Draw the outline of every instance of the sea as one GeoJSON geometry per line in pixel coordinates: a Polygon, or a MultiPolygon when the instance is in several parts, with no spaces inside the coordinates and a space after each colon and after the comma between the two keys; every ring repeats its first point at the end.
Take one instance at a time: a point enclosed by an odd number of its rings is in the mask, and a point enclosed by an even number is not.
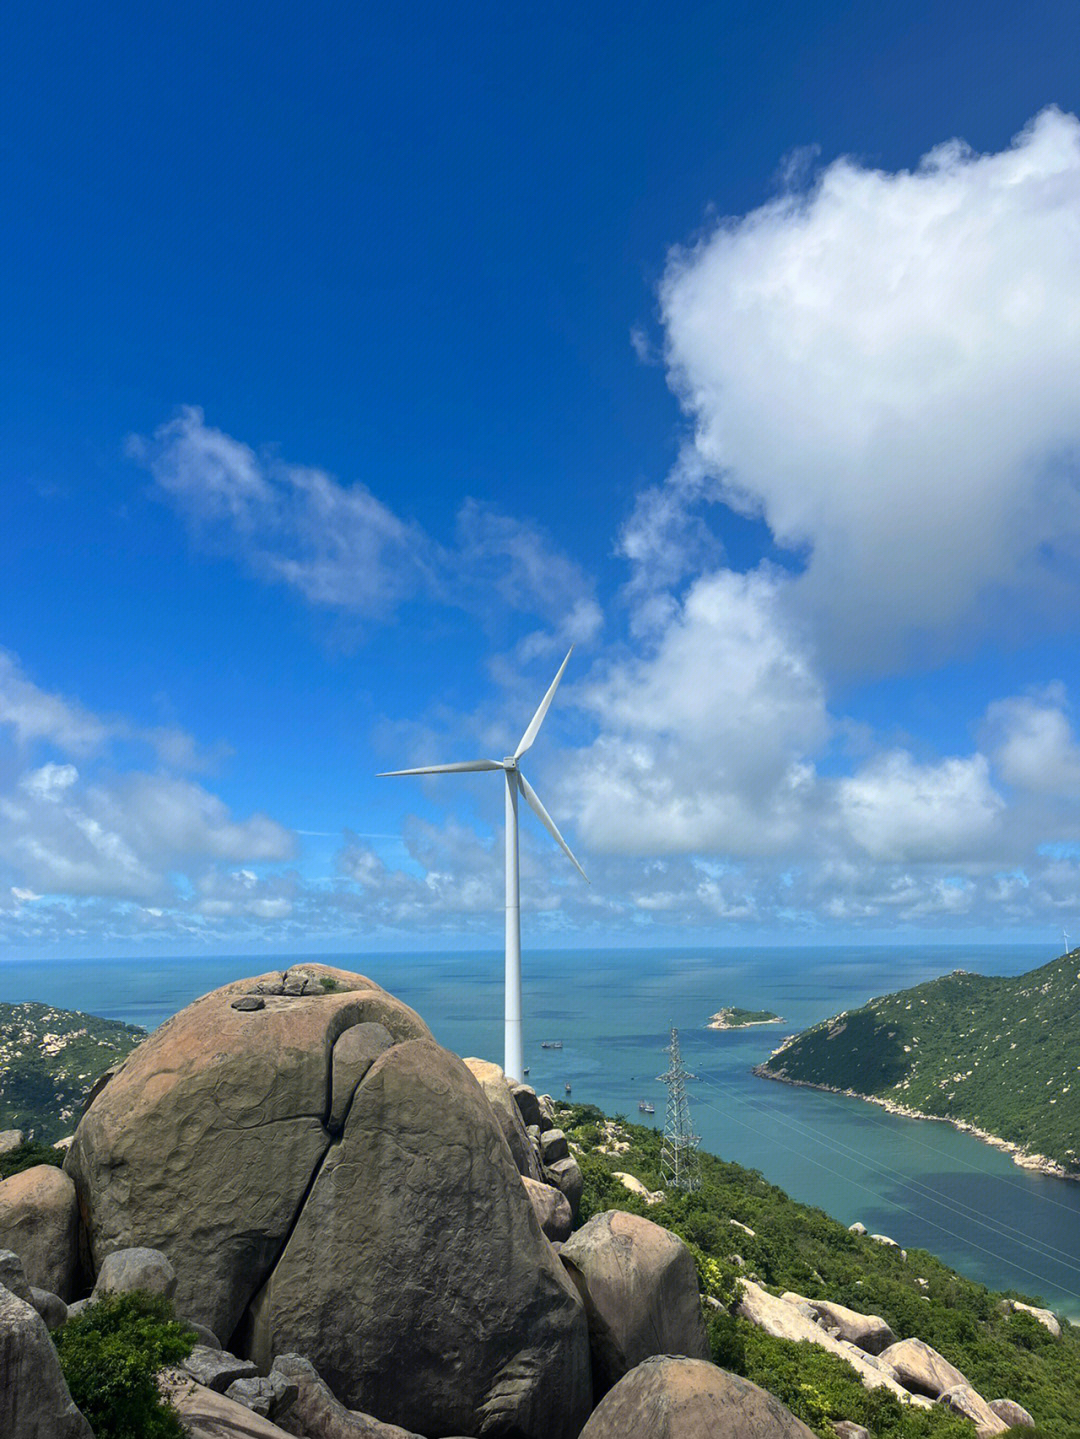
{"type": "MultiPolygon", "coordinates": [[[[865,1102],[755,1078],[751,1071],[787,1035],[838,1012],[958,968],[996,975],[1019,974],[1057,957],[1050,945],[999,946],[859,946],[525,951],[523,962],[524,1059],[534,1088],[663,1128],[667,1090],[657,1077],[667,1068],[672,1027],[693,1080],[687,1085],[693,1124],[704,1149],[758,1171],[802,1203],[816,1206],[847,1225],[857,1221],[908,1248],[927,1248],[962,1273],[995,1289],[1016,1289],[1080,1323],[1080,1184],[1022,1170],[1004,1153],[944,1123],[898,1117],[865,1102]],[[768,1010],[783,1016],[783,1024],[720,1032],[706,1028],[709,1017],[724,1005],[768,1010]],[[640,1104],[654,1104],[655,1115],[642,1114],[640,1104]]],[[[365,973],[419,1011],[440,1042],[458,1053],[502,1061],[503,960],[500,952],[458,952],[441,954],[364,954],[0,961],[0,1002],[35,1000],[153,1028],[204,992],[230,980],[312,959],[365,973]]]]}

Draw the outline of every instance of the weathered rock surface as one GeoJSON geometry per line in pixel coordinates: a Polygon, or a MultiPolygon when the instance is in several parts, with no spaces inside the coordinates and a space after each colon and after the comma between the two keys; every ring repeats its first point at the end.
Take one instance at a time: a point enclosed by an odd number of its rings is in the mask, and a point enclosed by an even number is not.
{"type": "Polygon", "coordinates": [[[832,1427],[838,1439],[874,1439],[870,1432],[863,1426],[850,1420],[833,1421],[832,1427]]]}
{"type": "Polygon", "coordinates": [[[568,1239],[572,1228],[572,1215],[569,1203],[561,1191],[551,1186],[522,1175],[522,1181],[542,1230],[549,1240],[560,1242],[568,1239]]]}
{"type": "Polygon", "coordinates": [[[568,1143],[565,1133],[560,1129],[552,1128],[542,1132],[540,1142],[541,1158],[545,1167],[570,1157],[568,1143]]]}
{"type": "Polygon", "coordinates": [[[33,1307],[0,1284],[0,1434],[6,1439],[94,1439],[90,1426],[74,1405],[62,1374],[58,1357],[43,1320],[33,1307]]]}
{"type": "Polygon", "coordinates": [[[644,1361],[625,1375],[597,1406],[579,1439],[813,1439],[813,1432],[773,1396],[749,1381],[701,1360],[658,1355],[644,1361]]]}
{"type": "Polygon", "coordinates": [[[987,1402],[970,1385],[962,1385],[944,1391],[938,1398],[938,1404],[954,1413],[970,1420],[976,1425],[977,1439],[991,1439],[1007,1430],[1010,1426],[992,1410],[987,1402]]]}
{"type": "Polygon", "coordinates": [[[20,1258],[17,1254],[9,1250],[0,1250],[0,1284],[22,1301],[33,1306],[32,1290],[20,1258]]]}
{"type": "Polygon", "coordinates": [[[57,1295],[31,1285],[32,1305],[45,1322],[47,1329],[51,1332],[59,1328],[66,1322],[68,1315],[67,1305],[57,1295]]]}
{"type": "Polygon", "coordinates": [[[543,1167],[543,1180],[559,1189],[569,1202],[573,1216],[577,1216],[584,1185],[583,1175],[576,1161],[570,1156],[543,1167]]]}
{"type": "Polygon", "coordinates": [[[935,1399],[946,1390],[968,1385],[966,1377],[934,1349],[919,1338],[909,1338],[889,1346],[878,1355],[878,1362],[885,1371],[892,1374],[907,1390],[935,1399]]]}
{"type": "Polygon", "coordinates": [[[100,1268],[91,1298],[96,1300],[106,1293],[124,1294],[140,1290],[170,1298],[175,1294],[177,1286],[177,1273],[167,1257],[159,1250],[139,1246],[115,1251],[106,1256],[100,1268]]]}
{"type": "Polygon", "coordinates": [[[327,1154],[273,1275],[250,1307],[248,1351],[263,1369],[284,1350],[308,1355],[342,1402],[407,1428],[442,1433],[506,1432],[546,1439],[576,1436],[589,1409],[588,1331],[581,1302],[543,1235],[498,1122],[479,1084],[459,1059],[430,1040],[400,1043],[377,1058],[355,1093],[341,1140],[327,1154]]]}
{"type": "Polygon", "coordinates": [[[989,1407],[996,1416],[1001,1419],[1009,1426],[1035,1427],[1035,1421],[1029,1411],[1018,1403],[1010,1399],[1004,1398],[989,1400],[989,1407]]]}
{"type": "Polygon", "coordinates": [[[198,1384],[181,1370],[168,1370],[162,1375],[161,1388],[167,1393],[178,1412],[190,1439],[291,1439],[289,1432],[234,1400],[198,1384]]]}
{"type": "Polygon", "coordinates": [[[511,1091],[525,1127],[535,1126],[540,1132],[551,1126],[542,1111],[536,1091],[527,1085],[510,1082],[511,1091]]]}
{"type": "Polygon", "coordinates": [[[594,1395],[598,1398],[645,1358],[656,1354],[681,1355],[699,1360],[711,1357],[701,1312],[696,1267],[691,1253],[681,1239],[647,1219],[615,1210],[594,1216],[561,1247],[560,1257],[584,1297],[592,1356],[594,1395]]]}
{"type": "Polygon", "coordinates": [[[0,1154],[7,1153],[20,1147],[25,1141],[24,1133],[20,1130],[12,1129],[0,1131],[0,1154]]]}
{"type": "Polygon", "coordinates": [[[1050,1310],[1029,1305],[1017,1300],[1010,1301],[1012,1309],[1029,1315],[1046,1328],[1055,1337],[1060,1337],[1061,1331],[1060,1324],[1055,1315],[1050,1310]]]}
{"type": "Polygon", "coordinates": [[[259,1375],[257,1366],[249,1360],[239,1358],[219,1348],[201,1345],[196,1345],[189,1356],[183,1360],[181,1366],[197,1383],[222,1394],[236,1381],[255,1378],[259,1375]]]}
{"type": "Polygon", "coordinates": [[[262,1417],[277,1420],[278,1416],[286,1413],[295,1405],[299,1391],[296,1383],[285,1378],[282,1374],[272,1372],[270,1376],[242,1378],[232,1382],[225,1391],[226,1397],[243,1405],[262,1417]]]}
{"type": "Polygon", "coordinates": [[[651,1207],[664,1201],[665,1196],[663,1191],[650,1191],[645,1184],[632,1174],[621,1172],[614,1172],[612,1177],[620,1182],[623,1187],[643,1200],[645,1204],[651,1207]]]}
{"type": "Polygon", "coordinates": [[[884,1372],[879,1366],[879,1359],[863,1354],[855,1345],[834,1338],[803,1313],[801,1307],[774,1296],[752,1281],[741,1279],[739,1283],[741,1297],[737,1312],[775,1337],[813,1343],[843,1359],[853,1367],[866,1389],[885,1388],[902,1401],[910,1401],[911,1396],[891,1372],[884,1372]]]}
{"type": "Polygon", "coordinates": [[[427,1027],[414,1012],[363,976],[312,964],[228,985],[201,998],[161,1026],[131,1057],[85,1113],[64,1165],[77,1190],[96,1268],[111,1251],[139,1245],[163,1250],[177,1270],[176,1308],[228,1341],[249,1300],[265,1280],[289,1232],[314,1173],[329,1145],[329,1101],[333,1047],[349,1027],[368,1022],[383,1024],[396,1041],[429,1037],[427,1027]],[[262,984],[289,992],[265,995],[265,1007],[255,1013],[235,1010],[232,1001],[262,984]]]}
{"type": "Polygon", "coordinates": [[[419,1435],[392,1424],[385,1424],[361,1412],[348,1409],[336,1399],[329,1387],[321,1378],[309,1360],[293,1353],[276,1357],[269,1380],[292,1385],[297,1390],[297,1397],[280,1420],[289,1433],[308,1439],[423,1439],[419,1435]]]}
{"type": "Polygon", "coordinates": [[[342,1034],[333,1047],[331,1085],[332,1098],[328,1127],[333,1135],[340,1134],[356,1088],[377,1057],[393,1045],[394,1038],[384,1024],[368,1022],[352,1026],[342,1034]]]}
{"type": "Polygon", "coordinates": [[[73,1296],[77,1270],[78,1210],[74,1186],[69,1177],[54,1165],[40,1165],[24,1170],[0,1183],[0,1248],[9,1249],[19,1255],[30,1284],[55,1293],[65,1300],[73,1296]]]}
{"type": "Polygon", "coordinates": [[[501,1067],[489,1061],[471,1057],[463,1061],[480,1085],[495,1113],[519,1171],[522,1175],[537,1181],[542,1179],[541,1169],[515,1097],[515,1090],[507,1080],[501,1067]]]}
{"type": "Polygon", "coordinates": [[[834,1337],[850,1342],[866,1353],[873,1355],[879,1354],[887,1347],[897,1342],[895,1334],[884,1320],[878,1316],[863,1314],[838,1304],[785,1293],[784,1299],[790,1302],[796,1301],[807,1306],[815,1318],[826,1330],[834,1333],[834,1337]]]}

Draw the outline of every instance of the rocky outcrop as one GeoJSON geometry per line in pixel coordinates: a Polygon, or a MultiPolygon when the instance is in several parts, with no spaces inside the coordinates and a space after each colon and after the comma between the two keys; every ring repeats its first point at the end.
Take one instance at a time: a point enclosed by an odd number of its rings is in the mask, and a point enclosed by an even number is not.
{"type": "Polygon", "coordinates": [[[836,1338],[850,1342],[866,1353],[876,1356],[896,1341],[896,1335],[884,1320],[878,1316],[863,1314],[838,1304],[804,1297],[793,1293],[786,1293],[782,1296],[786,1301],[805,1305],[819,1324],[836,1338]]]}
{"type": "Polygon", "coordinates": [[[143,1291],[170,1299],[175,1295],[178,1280],[176,1271],[166,1256],[160,1251],[146,1247],[134,1247],[115,1251],[105,1257],[98,1274],[92,1296],[95,1300],[107,1293],[120,1294],[143,1291]]]}
{"type": "Polygon", "coordinates": [[[19,1148],[26,1141],[23,1131],[14,1129],[0,1131],[0,1155],[7,1153],[19,1148]]]}
{"type": "Polygon", "coordinates": [[[78,1210],[74,1185],[69,1177],[54,1165],[38,1165],[16,1174],[0,1183],[0,1247],[18,1253],[31,1284],[67,1299],[74,1297],[78,1255],[78,1210]]]}
{"type": "Polygon", "coordinates": [[[526,1127],[512,1087],[499,1065],[477,1058],[466,1058],[463,1062],[478,1081],[495,1114],[521,1175],[540,1182],[543,1177],[539,1160],[526,1132],[526,1127]]]}
{"type": "Polygon", "coordinates": [[[710,1352],[701,1313],[696,1268],[691,1253],[680,1238],[645,1218],[617,1211],[608,1211],[593,1217],[563,1245],[559,1256],[582,1293],[588,1318],[595,1396],[602,1395],[645,1358],[658,1354],[673,1354],[708,1360],[710,1352]]]}
{"type": "Polygon", "coordinates": [[[629,1192],[642,1199],[647,1206],[651,1207],[663,1202],[666,1194],[662,1191],[650,1191],[645,1184],[633,1175],[625,1172],[614,1172],[612,1176],[629,1192]]]}
{"type": "Polygon", "coordinates": [[[33,1307],[0,1284],[0,1434],[6,1439],[94,1439],[90,1427],[73,1402],[62,1374],[58,1357],[44,1322],[33,1307]]]}
{"type": "Polygon", "coordinates": [[[1017,1300],[1006,1301],[1014,1312],[1026,1313],[1048,1330],[1055,1338],[1060,1337],[1061,1331],[1060,1323],[1053,1313],[1047,1309],[1036,1307],[1017,1300]]]}
{"type": "Polygon", "coordinates": [[[720,1439],[813,1439],[813,1432],[772,1395],[752,1383],[701,1360],[663,1355],[645,1360],[621,1379],[599,1404],[581,1433],[580,1439],[720,1439]]]}
{"type": "Polygon", "coordinates": [[[911,1402],[910,1394],[894,1375],[881,1369],[878,1360],[865,1354],[851,1343],[833,1337],[803,1311],[802,1305],[790,1303],[771,1294],[751,1280],[739,1280],[740,1298],[737,1312],[777,1338],[816,1344],[842,1359],[853,1367],[864,1387],[868,1389],[885,1388],[902,1401],[911,1402]]]}
{"type": "Polygon", "coordinates": [[[921,1338],[908,1338],[890,1346],[880,1353],[877,1363],[909,1391],[936,1399],[946,1390],[967,1386],[967,1378],[921,1338]]]}
{"type": "Polygon", "coordinates": [[[218,1393],[224,1393],[234,1382],[256,1378],[258,1374],[257,1366],[249,1360],[239,1358],[219,1348],[196,1344],[191,1353],[182,1363],[181,1367],[199,1384],[218,1393]]]}
{"type": "Polygon", "coordinates": [[[542,1230],[549,1240],[557,1242],[565,1241],[569,1237],[572,1227],[572,1215],[569,1203],[563,1194],[552,1186],[533,1180],[523,1174],[522,1181],[542,1230]]]}
{"type": "Polygon", "coordinates": [[[430,1040],[397,1044],[376,1060],[356,1091],[341,1138],[323,1162],[273,1274],[250,1307],[248,1351],[263,1368],[283,1350],[307,1355],[341,1401],[409,1429],[442,1433],[510,1432],[547,1439],[576,1435],[590,1407],[588,1340],[582,1303],[543,1235],[491,1105],[463,1062],[430,1040]]]}
{"type": "Polygon", "coordinates": [[[32,1288],[28,1281],[20,1257],[12,1251],[0,1249],[0,1284],[24,1302],[33,1306],[32,1288]]]}
{"type": "Polygon", "coordinates": [[[31,1290],[31,1298],[33,1306],[45,1322],[49,1331],[53,1332],[64,1324],[68,1317],[68,1306],[56,1295],[32,1285],[31,1290]]]}
{"type": "Polygon", "coordinates": [[[989,1405],[971,1386],[964,1384],[944,1391],[938,1398],[938,1404],[952,1412],[972,1421],[976,1427],[977,1439],[990,1439],[1007,1431],[1009,1425],[992,1410],[989,1405]]]}
{"type": "Polygon", "coordinates": [[[337,1400],[330,1389],[307,1359],[295,1354],[286,1354],[277,1357],[269,1376],[271,1381],[293,1386],[296,1390],[296,1398],[280,1421],[289,1433],[308,1439],[423,1439],[417,1435],[396,1425],[385,1424],[361,1412],[348,1409],[337,1400]]]}
{"type": "Polygon", "coordinates": [[[227,1341],[250,1300],[268,1276],[294,1222],[312,1178],[330,1144],[331,1090],[334,1046],[354,1025],[381,1024],[396,1042],[429,1036],[419,1016],[365,977],[319,965],[305,965],[252,980],[240,980],[201,998],[164,1024],[134,1052],[84,1115],[64,1165],[77,1190],[95,1269],[110,1252],[139,1245],[163,1250],[178,1272],[177,1309],[227,1341]],[[265,998],[258,1011],[234,1010],[232,1001],[255,991],[265,998]]]}
{"type": "Polygon", "coordinates": [[[1009,1426],[1016,1426],[1034,1428],[1035,1422],[1031,1414],[1021,1405],[1010,1399],[998,1398],[989,1401],[989,1407],[994,1414],[1009,1426]]]}
{"type": "Polygon", "coordinates": [[[238,1402],[197,1383],[181,1371],[173,1370],[162,1376],[161,1386],[176,1409],[190,1439],[291,1439],[290,1432],[238,1402]]]}

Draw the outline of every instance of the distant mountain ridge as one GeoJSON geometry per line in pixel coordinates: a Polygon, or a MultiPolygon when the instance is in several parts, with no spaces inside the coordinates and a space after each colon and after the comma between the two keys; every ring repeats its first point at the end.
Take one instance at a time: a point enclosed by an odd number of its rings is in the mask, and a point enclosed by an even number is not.
{"type": "Polygon", "coordinates": [[[0,1130],[19,1129],[48,1144],[72,1132],[92,1087],[107,1069],[121,1062],[146,1036],[146,1031],[137,1026],[39,1003],[27,1002],[16,1004],[0,1004],[0,1130]]]}
{"type": "Polygon", "coordinates": [[[788,1040],[754,1072],[763,1077],[850,1093],[910,1113],[952,1121],[1008,1148],[1018,1163],[1080,1180],[1080,948],[1032,971],[1016,977],[988,977],[959,970],[906,990],[870,1000],[866,1006],[837,1015],[788,1040]]]}

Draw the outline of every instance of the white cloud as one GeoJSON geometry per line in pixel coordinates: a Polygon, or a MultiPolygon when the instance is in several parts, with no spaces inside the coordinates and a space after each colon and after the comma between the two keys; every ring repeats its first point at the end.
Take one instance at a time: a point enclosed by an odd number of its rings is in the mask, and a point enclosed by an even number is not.
{"type": "Polygon", "coordinates": [[[854,842],[875,860],[902,863],[936,860],[969,862],[982,856],[1000,828],[1005,802],[991,784],[986,758],[979,753],[967,758],[949,758],[935,764],[919,764],[904,750],[883,755],[837,786],[841,819],[854,842]]]}
{"type": "Polygon", "coordinates": [[[1044,699],[1032,697],[1012,697],[992,704],[987,711],[985,730],[996,768],[1006,783],[1033,794],[1080,800],[1080,751],[1063,708],[1064,696],[1060,688],[1050,692],[1044,699]]]}
{"type": "MultiPolygon", "coordinates": [[[[787,193],[753,213],[717,224],[695,247],[673,253],[660,294],[671,381],[693,421],[696,459],[734,509],[764,518],[778,541],[805,556],[805,570],[786,593],[791,608],[814,618],[818,642],[834,665],[876,669],[897,660],[938,657],[960,636],[1043,614],[1069,613],[1080,595],[1080,364],[1080,121],[1048,109],[1001,154],[976,155],[957,142],[934,149],[913,172],[885,173],[844,158],[825,168],[810,191],[787,193]]],[[[648,531],[658,531],[661,562],[671,518],[656,524],[657,497],[649,496],[626,532],[636,537],[638,563],[649,563],[648,531]]]]}
{"type": "Polygon", "coordinates": [[[49,763],[24,776],[20,783],[20,787],[36,799],[48,801],[57,801],[78,779],[78,771],[74,765],[49,763]]]}
{"type": "Polygon", "coordinates": [[[111,726],[86,710],[76,702],[45,692],[28,679],[14,656],[0,649],[0,724],[11,725],[18,744],[26,745],[42,740],[52,742],[68,753],[80,755],[99,748],[112,734],[111,726]]]}

